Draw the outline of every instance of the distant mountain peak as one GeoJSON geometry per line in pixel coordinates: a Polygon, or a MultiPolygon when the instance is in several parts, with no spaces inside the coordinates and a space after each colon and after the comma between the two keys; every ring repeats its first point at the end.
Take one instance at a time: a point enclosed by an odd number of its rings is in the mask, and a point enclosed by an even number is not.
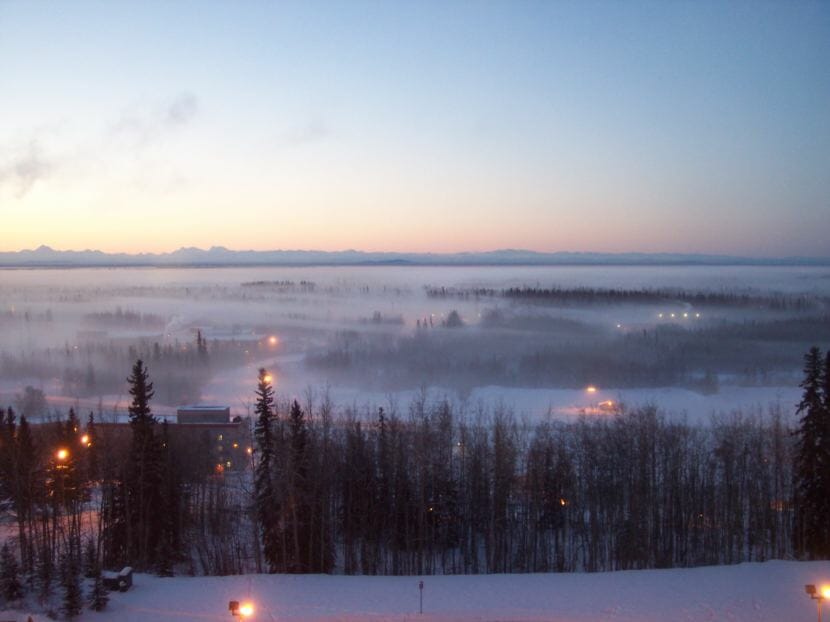
{"type": "Polygon", "coordinates": [[[35,249],[12,252],[0,252],[0,267],[35,266],[183,266],[216,265],[230,266],[355,265],[519,265],[542,266],[581,265],[781,265],[830,266],[830,257],[751,258],[734,256],[679,253],[605,253],[560,251],[556,252],[544,252],[511,248],[486,251],[471,251],[452,253],[369,252],[352,249],[338,251],[296,250],[286,249],[263,251],[229,249],[223,246],[213,245],[207,250],[192,246],[165,253],[108,253],[97,250],[55,250],[45,244],[35,249]]]}

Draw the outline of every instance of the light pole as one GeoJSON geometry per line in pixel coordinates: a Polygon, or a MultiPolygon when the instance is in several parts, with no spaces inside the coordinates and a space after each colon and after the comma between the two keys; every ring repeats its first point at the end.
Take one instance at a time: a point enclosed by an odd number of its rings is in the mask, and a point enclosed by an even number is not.
{"type": "Polygon", "coordinates": [[[251,617],[254,613],[254,607],[252,603],[249,602],[229,601],[229,610],[232,616],[243,619],[251,617]]]}
{"type": "Polygon", "coordinates": [[[805,592],[809,595],[811,599],[816,601],[817,605],[817,615],[818,622],[822,622],[822,604],[824,600],[830,598],[830,586],[822,586],[818,590],[814,584],[805,585],[805,592]]]}

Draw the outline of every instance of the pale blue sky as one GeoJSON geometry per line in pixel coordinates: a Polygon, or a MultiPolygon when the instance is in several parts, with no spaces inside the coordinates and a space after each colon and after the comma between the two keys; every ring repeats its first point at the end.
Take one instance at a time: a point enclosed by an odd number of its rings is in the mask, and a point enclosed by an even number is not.
{"type": "Polygon", "coordinates": [[[0,251],[47,244],[57,247],[139,251],[219,244],[235,248],[298,248],[427,251],[484,250],[509,247],[540,250],[712,252],[764,256],[830,254],[830,3],[530,2],[95,2],[0,2],[0,251]]]}

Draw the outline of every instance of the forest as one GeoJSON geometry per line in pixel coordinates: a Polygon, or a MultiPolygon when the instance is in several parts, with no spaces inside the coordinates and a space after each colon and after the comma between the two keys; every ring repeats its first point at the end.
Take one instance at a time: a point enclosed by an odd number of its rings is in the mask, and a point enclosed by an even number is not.
{"type": "Polygon", "coordinates": [[[80,608],[80,575],[85,574],[99,591],[101,571],[126,565],[160,574],[233,574],[257,571],[300,573],[390,574],[560,572],[676,567],[830,556],[827,513],[830,386],[827,361],[815,347],[806,356],[798,425],[792,413],[774,409],[717,418],[707,427],[667,420],[654,407],[561,421],[523,422],[504,407],[458,412],[447,402],[416,398],[402,411],[393,405],[370,412],[338,408],[329,400],[308,395],[306,403],[275,399],[268,373],[259,371],[250,465],[239,472],[222,472],[211,457],[212,439],[193,440],[182,425],[160,424],[152,414],[153,383],[147,366],[137,360],[129,377],[130,425],[121,427],[96,424],[93,413],[83,423],[72,410],[66,419],[35,425],[6,408],[0,430],[0,488],[4,532],[0,592],[8,601],[29,590],[49,604],[60,594],[62,611],[71,618],[80,608]],[[22,578],[17,586],[9,584],[10,573],[22,578]]]}

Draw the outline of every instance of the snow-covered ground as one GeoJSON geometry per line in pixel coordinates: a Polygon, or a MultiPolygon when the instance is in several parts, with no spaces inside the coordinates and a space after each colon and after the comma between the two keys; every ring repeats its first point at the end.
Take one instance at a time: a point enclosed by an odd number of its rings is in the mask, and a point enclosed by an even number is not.
{"type": "MultiPolygon", "coordinates": [[[[367,621],[484,622],[690,621],[807,622],[816,618],[816,605],[804,594],[804,584],[830,582],[830,562],[771,562],[705,568],[616,572],[612,573],[399,577],[375,577],[258,575],[217,578],[160,578],[137,574],[132,591],[112,594],[109,606],[104,613],[84,612],[80,621],[117,622],[203,620],[232,620],[227,608],[229,600],[250,600],[256,607],[255,621],[367,621]],[[424,615],[418,615],[418,581],[424,580],[424,615]]],[[[0,619],[25,620],[25,615],[18,612],[0,612],[0,619]]],[[[46,618],[34,615],[36,622],[46,618]]]]}

